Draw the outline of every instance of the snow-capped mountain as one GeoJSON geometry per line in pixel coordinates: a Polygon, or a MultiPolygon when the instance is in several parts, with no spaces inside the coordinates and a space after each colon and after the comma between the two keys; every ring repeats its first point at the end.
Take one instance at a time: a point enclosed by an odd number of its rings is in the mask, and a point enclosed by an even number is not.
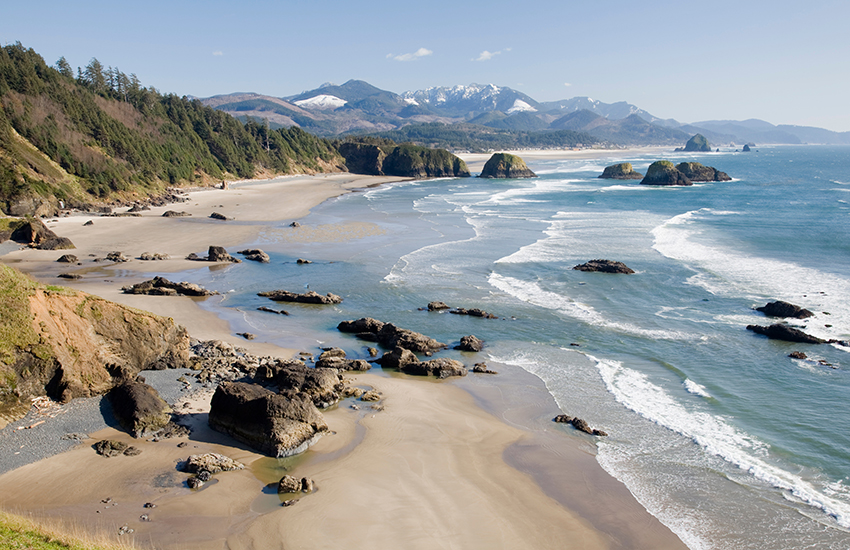
{"type": "Polygon", "coordinates": [[[322,94],[310,98],[292,102],[298,106],[307,109],[317,109],[321,110],[328,109],[332,110],[341,107],[347,103],[348,101],[332,95],[322,94]]]}
{"type": "Polygon", "coordinates": [[[632,104],[623,101],[609,104],[587,97],[573,97],[575,98],[551,102],[545,102],[541,104],[544,110],[549,111],[557,111],[564,115],[573,112],[584,110],[589,111],[609,119],[616,120],[623,119],[634,114],[649,122],[654,122],[660,120],[656,117],[632,104]]]}
{"type": "Polygon", "coordinates": [[[504,113],[512,113],[522,111],[539,111],[539,103],[527,95],[510,88],[496,86],[492,84],[483,85],[475,84],[449,87],[430,87],[424,90],[408,91],[402,94],[402,98],[408,101],[414,101],[418,104],[427,106],[432,110],[448,116],[469,116],[491,111],[500,111],[504,113]]]}

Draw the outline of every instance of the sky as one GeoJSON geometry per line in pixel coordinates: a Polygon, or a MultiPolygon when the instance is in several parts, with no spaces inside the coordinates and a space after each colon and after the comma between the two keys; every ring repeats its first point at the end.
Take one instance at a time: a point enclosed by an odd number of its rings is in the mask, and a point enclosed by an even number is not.
{"type": "Polygon", "coordinates": [[[253,92],[279,97],[291,96],[329,82],[340,84],[355,78],[396,93],[430,87],[477,83],[511,87],[541,102],[585,96],[608,103],[627,101],[658,117],[687,121],[760,119],[773,123],[816,126],[836,131],[850,131],[850,41],[846,29],[850,21],[850,3],[846,0],[769,1],[719,0],[706,2],[609,0],[509,2],[498,0],[368,1],[210,1],[153,0],[145,2],[27,0],[0,9],[0,44],[19,43],[40,53],[49,65],[63,55],[76,70],[95,57],[105,66],[116,67],[163,92],[204,97],[235,92],[253,92]]]}

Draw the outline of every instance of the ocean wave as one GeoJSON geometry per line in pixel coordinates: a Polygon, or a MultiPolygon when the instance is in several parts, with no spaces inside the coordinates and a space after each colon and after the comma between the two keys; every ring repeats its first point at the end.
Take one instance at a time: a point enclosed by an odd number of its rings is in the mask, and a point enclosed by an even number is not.
{"type": "Polygon", "coordinates": [[[493,273],[487,281],[490,285],[520,300],[545,309],[555,310],[564,315],[591,325],[639,337],[662,340],[697,340],[700,336],[678,331],[644,329],[635,325],[608,320],[591,306],[575,301],[569,297],[542,289],[537,283],[512,278],[493,273]]]}
{"type": "Polygon", "coordinates": [[[647,375],[626,367],[619,361],[601,359],[588,355],[595,362],[608,389],[620,403],[645,418],[689,438],[711,455],[719,457],[743,471],[753,478],[784,491],[784,496],[790,501],[807,505],[822,511],[834,519],[838,525],[844,528],[850,528],[850,502],[839,499],[834,493],[831,497],[822,488],[796,474],[768,462],[762,458],[769,454],[769,446],[731,424],[724,418],[696,409],[690,409],[678,402],[662,388],[650,381],[647,375]]]}
{"type": "Polygon", "coordinates": [[[693,238],[703,229],[699,223],[703,216],[722,216],[735,214],[735,212],[701,209],[684,213],[669,219],[652,230],[654,241],[653,248],[666,257],[679,261],[697,273],[686,280],[688,284],[702,288],[714,295],[749,299],[755,302],[778,299],[793,302],[816,312],[815,321],[824,310],[832,313],[827,322],[810,323],[809,330],[811,334],[826,339],[845,339],[850,330],[850,280],[837,275],[786,261],[755,256],[716,244],[704,244],[693,238]]]}
{"type": "Polygon", "coordinates": [[[691,380],[686,378],[683,383],[684,388],[690,393],[702,397],[707,398],[711,398],[711,395],[707,391],[705,387],[691,380]]]}

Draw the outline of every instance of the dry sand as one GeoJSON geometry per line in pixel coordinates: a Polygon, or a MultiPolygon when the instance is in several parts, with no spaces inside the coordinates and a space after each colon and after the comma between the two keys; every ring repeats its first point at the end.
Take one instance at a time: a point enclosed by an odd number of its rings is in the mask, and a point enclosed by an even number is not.
{"type": "MultiPolygon", "coordinates": [[[[145,547],[184,549],[368,548],[372,549],[609,548],[681,549],[685,546],[594,461],[592,440],[549,423],[554,403],[539,380],[524,372],[479,384],[475,378],[440,382],[374,374],[357,374],[356,383],[383,391],[385,411],[374,411],[364,402],[356,412],[345,404],[324,414],[335,434],[324,437],[305,454],[283,463],[293,475],[314,478],[318,490],[285,509],[268,485],[282,475],[277,463],[206,427],[206,405],[202,399],[185,407],[197,427],[190,437],[156,442],[133,440],[128,434],[108,428],[73,450],[0,475],[3,508],[61,519],[78,526],[115,533],[122,524],[133,528],[135,541],[145,547]],[[187,488],[176,465],[192,453],[217,451],[249,465],[245,470],[218,474],[215,482],[196,492],[187,488]],[[107,436],[142,448],[140,456],[105,458],[96,455],[90,444],[107,436]],[[155,509],[142,508],[145,501],[157,504],[155,509]],[[150,523],[138,519],[147,512],[150,523]]],[[[199,266],[181,259],[190,252],[203,252],[208,245],[233,246],[254,240],[265,224],[299,218],[322,201],[352,189],[389,180],[346,175],[300,177],[192,193],[189,202],[157,208],[137,218],[94,218],[94,226],[82,227],[88,217],[62,218],[48,226],[75,242],[81,261],[116,250],[135,257],[144,252],[165,252],[175,259],[84,268],[85,278],[68,286],[175,318],[197,338],[226,340],[260,354],[289,355],[294,351],[236,338],[225,321],[199,308],[192,299],[121,295],[111,277],[142,272],[174,272],[199,266]],[[192,218],[161,218],[166,209],[191,211],[192,218]],[[237,219],[222,223],[206,218],[214,210],[237,219]]],[[[27,250],[7,254],[2,260],[55,285],[55,274],[73,267],[56,263],[57,252],[27,250]]],[[[352,239],[370,228],[358,224],[315,231],[312,238],[352,239]]]]}

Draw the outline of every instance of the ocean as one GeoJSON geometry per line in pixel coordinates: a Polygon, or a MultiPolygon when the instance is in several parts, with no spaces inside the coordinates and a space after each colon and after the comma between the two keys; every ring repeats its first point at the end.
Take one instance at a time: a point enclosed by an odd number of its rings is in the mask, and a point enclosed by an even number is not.
{"type": "Polygon", "coordinates": [[[847,549],[850,540],[850,347],[775,342],[746,330],[746,325],[776,322],[753,309],[778,298],[812,310],[815,317],[787,322],[823,339],[850,340],[850,147],[779,146],[758,148],[750,153],[612,153],[606,158],[528,162],[539,178],[522,180],[441,179],[391,184],[343,196],[320,205],[300,223],[315,236],[305,243],[289,242],[286,222],[250,244],[270,253],[272,264],[244,263],[217,270],[203,269],[184,275],[225,295],[202,303],[234,327],[283,346],[312,350],[320,346],[341,346],[355,356],[365,354],[364,343],[335,331],[339,321],[369,316],[418,331],[453,345],[467,333],[485,340],[487,347],[478,360],[520,367],[542,379],[562,410],[610,433],[598,441],[598,463],[627,486],[639,501],[693,549],[847,549]],[[662,189],[597,178],[607,164],[630,162],[641,172],[657,159],[700,162],[728,173],[734,181],[662,189]],[[255,292],[278,289],[341,294],[345,302],[331,308],[269,302],[255,292]],[[622,261],[637,272],[631,276],[573,271],[572,267],[596,257],[622,261]],[[420,310],[435,299],[454,307],[479,308],[500,316],[498,321],[420,310]],[[290,317],[255,311],[263,305],[290,310],[290,317]],[[804,351],[806,360],[788,358],[791,351],[804,351]],[[297,265],[297,258],[311,259],[313,264],[297,265]]]}

